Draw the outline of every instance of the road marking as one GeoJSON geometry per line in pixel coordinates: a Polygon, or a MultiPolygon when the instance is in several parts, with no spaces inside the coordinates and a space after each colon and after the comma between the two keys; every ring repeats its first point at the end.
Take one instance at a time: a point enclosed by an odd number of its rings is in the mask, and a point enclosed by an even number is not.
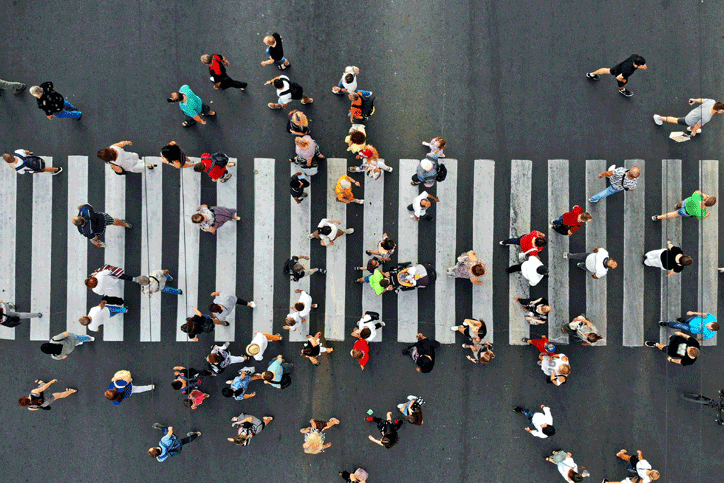
{"type": "MultiPolygon", "coordinates": [[[[377,245],[382,238],[384,232],[383,223],[384,193],[384,179],[385,173],[383,172],[378,180],[374,180],[365,174],[361,174],[364,179],[364,195],[363,242],[362,262],[359,265],[366,265],[366,261],[370,258],[363,250],[375,250],[377,245]]],[[[382,297],[377,295],[370,287],[363,287],[362,292],[362,311],[374,311],[382,315],[382,297]]],[[[382,339],[383,329],[381,328],[376,331],[376,336],[369,341],[380,342],[382,339]]],[[[363,276],[368,272],[355,272],[363,276]]]]}
{"type": "MultiPolygon", "coordinates": [[[[149,276],[153,271],[166,268],[162,266],[162,234],[164,226],[163,211],[163,188],[162,181],[163,165],[161,157],[144,157],[144,164],[158,164],[157,168],[150,170],[146,169],[142,175],[141,250],[141,274],[149,276]]],[[[157,294],[146,295],[140,294],[140,342],[159,342],[161,338],[161,327],[162,313],[161,302],[165,295],[157,294]]],[[[130,282],[129,289],[140,291],[140,286],[130,282]]]]}
{"type": "MultiPolygon", "coordinates": [[[[586,272],[586,299],[587,317],[597,328],[603,338],[596,345],[601,346],[607,344],[607,276],[600,279],[593,279],[590,272],[586,272]]],[[[586,202],[586,210],[593,215],[593,220],[586,225],[586,242],[585,251],[590,252],[597,247],[602,247],[606,249],[606,197],[596,203],[586,202]]],[[[606,178],[599,179],[598,175],[607,170],[606,160],[586,160],[586,195],[587,199],[606,188],[606,178]]],[[[574,263],[570,262],[572,269],[579,270],[574,263]]]]}
{"type": "MultiPolygon", "coordinates": [[[[429,224],[429,222],[423,219],[416,221],[410,217],[412,213],[407,208],[421,191],[419,187],[410,185],[410,177],[406,174],[415,172],[419,161],[412,159],[400,159],[399,166],[398,241],[398,263],[411,262],[418,263],[418,232],[420,224],[429,224]]],[[[397,296],[398,330],[398,342],[411,343],[417,342],[416,335],[418,331],[418,297],[416,289],[409,291],[400,291],[397,296]]],[[[429,213],[435,216],[439,206],[429,208],[429,213]]],[[[372,290],[369,286],[364,290],[372,290]]],[[[429,225],[422,228],[429,229],[429,225]]],[[[391,296],[384,294],[380,296],[391,296]]]]}
{"type": "MultiPolygon", "coordinates": [[[[325,339],[340,341],[344,340],[345,331],[346,257],[346,240],[348,235],[343,235],[335,240],[333,245],[326,248],[326,266],[325,315],[325,339]]],[[[336,201],[335,188],[338,179],[347,172],[347,160],[340,158],[327,158],[327,219],[341,221],[341,229],[347,228],[346,223],[347,204],[336,201]]],[[[312,239],[312,243],[320,243],[319,239],[312,239]]],[[[357,232],[351,236],[361,236],[357,232]]]]}
{"type": "MultiPolygon", "coordinates": [[[[1,169],[0,174],[0,203],[3,208],[0,218],[0,237],[3,241],[3,248],[0,252],[0,299],[6,302],[15,303],[16,238],[16,230],[17,216],[16,212],[17,198],[17,173],[10,169],[1,169]]],[[[0,325],[0,339],[15,339],[15,329],[0,325]]],[[[35,176],[31,174],[25,176],[35,176]]]]}
{"type": "MultiPolygon", "coordinates": [[[[528,160],[520,160],[514,159],[511,163],[510,221],[510,238],[526,235],[530,232],[531,216],[532,161],[528,160]]],[[[525,319],[519,303],[515,299],[515,297],[528,298],[530,291],[529,284],[520,272],[509,275],[509,345],[522,345],[521,338],[529,338],[530,328],[529,324],[525,319]]],[[[520,248],[517,244],[509,247],[509,266],[521,263],[519,258],[520,248]]]]}
{"type": "MultiPolygon", "coordinates": [[[[181,183],[180,196],[179,248],[178,275],[178,281],[176,287],[183,291],[183,295],[178,296],[177,305],[177,322],[176,341],[189,341],[187,335],[180,328],[193,313],[193,308],[198,306],[198,299],[200,235],[200,228],[191,222],[191,217],[201,203],[200,184],[200,174],[189,168],[180,170],[181,183]]],[[[188,158],[194,162],[200,162],[200,158],[188,158]]],[[[205,235],[213,236],[206,232],[205,235]]]]}
{"type": "Polygon", "coordinates": [[[624,214],[623,265],[619,267],[623,270],[623,346],[642,346],[644,337],[644,285],[644,267],[642,261],[645,250],[645,185],[645,161],[641,159],[625,160],[625,164],[629,169],[637,165],[643,173],[638,179],[638,183],[636,189],[624,192],[624,214]]]}
{"type": "MultiPolygon", "coordinates": [[[[313,178],[307,178],[310,182],[310,187],[306,189],[307,196],[299,205],[290,194],[290,211],[291,215],[290,232],[290,256],[310,256],[310,240],[306,237],[311,231],[311,216],[312,194],[311,186],[313,178]]],[[[290,342],[298,342],[305,341],[309,330],[312,315],[316,313],[316,309],[312,309],[306,321],[294,331],[284,331],[290,342]]],[[[299,294],[295,293],[298,288],[310,294],[310,278],[308,274],[298,282],[294,282],[290,277],[290,308],[299,300],[299,294]]],[[[290,177],[300,171],[296,164],[290,162],[290,177]]],[[[300,260],[309,270],[314,267],[311,261],[300,260]]],[[[318,273],[313,277],[321,277],[318,273]]]]}
{"type": "MultiPolygon", "coordinates": [[[[202,305],[207,308],[207,300],[210,305],[212,300],[209,294],[213,292],[226,292],[236,295],[237,253],[237,228],[242,221],[229,221],[216,232],[216,274],[215,289],[207,290],[201,295],[202,305]]],[[[216,182],[217,200],[217,206],[233,209],[237,209],[237,169],[230,168],[233,175],[231,179],[224,183],[216,182]]],[[[217,325],[215,329],[215,340],[221,342],[234,341],[236,324],[241,306],[237,306],[227,318],[229,326],[217,325]]],[[[244,306],[246,310],[241,314],[244,319],[249,309],[244,306]]],[[[236,158],[229,158],[230,162],[236,163],[236,158]]]]}
{"type": "MultiPolygon", "coordinates": [[[[709,312],[716,317],[718,304],[718,283],[719,275],[717,270],[718,264],[718,204],[712,207],[708,207],[707,211],[712,214],[700,222],[699,253],[700,253],[698,289],[699,293],[699,312],[709,312]]],[[[714,196],[718,196],[718,160],[701,160],[700,165],[700,191],[714,196]]],[[[715,331],[714,337],[703,342],[703,346],[713,346],[717,344],[717,335],[715,331]]]]}
{"type": "Polygon", "coordinates": [[[277,269],[274,263],[275,207],[275,164],[273,159],[265,158],[254,158],[254,233],[254,259],[253,296],[257,307],[253,309],[253,332],[259,331],[268,334],[273,334],[273,311],[274,279],[277,269]]]}
{"type": "MultiPolygon", "coordinates": [[[[50,321],[51,275],[52,233],[52,206],[53,200],[52,185],[52,175],[48,173],[36,175],[32,174],[33,190],[32,240],[36,242],[32,244],[31,273],[31,312],[39,312],[43,314],[42,318],[36,318],[30,319],[30,340],[48,340],[50,336],[50,321]],[[44,244],[40,241],[49,241],[44,244]]],[[[43,157],[47,167],[52,166],[52,157],[43,157]]]]}
{"type": "Polygon", "coordinates": [[[494,188],[495,162],[491,160],[483,160],[479,159],[474,161],[473,212],[473,247],[481,260],[485,263],[486,273],[482,279],[484,285],[473,285],[472,318],[482,318],[486,324],[487,332],[486,340],[494,343],[493,290],[494,272],[493,261],[494,239],[494,201],[495,197],[494,188]]]}
{"type": "Polygon", "coordinates": [[[88,202],[88,158],[84,156],[69,156],[66,170],[68,183],[67,256],[66,301],[66,315],[67,331],[81,335],[86,334],[87,329],[78,322],[79,317],[87,314],[87,303],[89,289],[84,285],[84,281],[87,276],[87,261],[88,247],[97,248],[90,244],[89,240],[78,232],[77,228],[71,221],[72,217],[78,215],[78,207],[88,202]]]}
{"type": "MultiPolygon", "coordinates": [[[[548,301],[552,309],[548,317],[548,339],[558,344],[569,344],[569,336],[560,329],[569,322],[569,277],[570,263],[560,255],[564,252],[569,252],[569,237],[558,233],[551,228],[548,231],[548,267],[549,271],[548,284],[548,301]]],[[[572,206],[569,200],[569,161],[562,159],[548,160],[548,222],[557,218],[570,210],[572,206]]],[[[585,225],[580,229],[585,230],[585,225]]],[[[581,236],[580,230],[577,236],[581,236]]]]}
{"type": "MultiPolygon", "coordinates": [[[[122,220],[126,219],[125,201],[126,197],[126,177],[117,175],[112,169],[105,169],[105,212],[114,218],[122,220]]],[[[125,233],[127,228],[120,226],[107,226],[104,238],[106,246],[103,250],[105,263],[121,268],[125,267],[125,244],[126,238],[125,233]]],[[[102,332],[104,341],[122,341],[124,332],[124,314],[120,313],[111,318],[103,327],[102,332]]],[[[124,284],[116,284],[119,292],[111,294],[124,298],[124,284]]]]}
{"type": "MultiPolygon", "coordinates": [[[[441,202],[436,204],[436,265],[437,279],[433,286],[435,293],[435,339],[444,344],[455,343],[456,333],[449,331],[451,326],[459,325],[456,319],[455,305],[456,297],[456,279],[446,275],[447,268],[455,266],[457,262],[456,244],[457,204],[457,160],[446,158],[442,160],[447,169],[447,176],[445,180],[436,184],[437,188],[437,195],[441,202]]],[[[468,249],[478,249],[474,245],[468,249]]],[[[464,283],[473,285],[465,279],[464,283]]]]}
{"type": "MultiPolygon", "coordinates": [[[[684,316],[682,312],[681,295],[681,286],[682,274],[666,276],[667,272],[662,270],[660,284],[660,308],[661,320],[668,322],[684,316]]],[[[662,161],[662,202],[661,211],[654,214],[661,214],[673,211],[675,206],[682,200],[681,160],[676,159],[662,161]]],[[[677,217],[673,219],[650,223],[662,223],[661,247],[656,248],[663,248],[667,246],[667,241],[671,241],[676,245],[681,246],[682,240],[682,217],[677,217]]],[[[659,331],[659,341],[663,344],[668,344],[668,338],[674,331],[662,326],[659,331]]],[[[702,266],[699,259],[699,266],[702,266]]]]}

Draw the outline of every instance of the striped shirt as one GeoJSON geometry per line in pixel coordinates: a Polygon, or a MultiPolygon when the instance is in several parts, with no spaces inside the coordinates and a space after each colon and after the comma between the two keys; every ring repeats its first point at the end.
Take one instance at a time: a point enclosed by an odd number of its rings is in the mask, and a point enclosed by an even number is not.
{"type": "Polygon", "coordinates": [[[629,170],[624,167],[618,167],[613,170],[613,174],[610,178],[610,185],[614,187],[619,190],[632,190],[636,188],[638,179],[637,178],[631,179],[627,176],[629,170]]]}

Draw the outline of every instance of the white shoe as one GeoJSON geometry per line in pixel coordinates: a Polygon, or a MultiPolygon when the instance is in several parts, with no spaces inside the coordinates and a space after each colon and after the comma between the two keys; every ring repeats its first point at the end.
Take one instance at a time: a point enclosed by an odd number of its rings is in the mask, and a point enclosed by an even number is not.
{"type": "Polygon", "coordinates": [[[655,114],[653,116],[653,119],[656,125],[662,125],[663,123],[660,116],[661,115],[655,114]]]}
{"type": "Polygon", "coordinates": [[[347,228],[346,230],[345,228],[345,232],[346,234],[350,234],[354,233],[354,228],[347,228]]]}
{"type": "Polygon", "coordinates": [[[155,390],[156,386],[155,385],[151,385],[152,390],[155,390]]]}
{"type": "Polygon", "coordinates": [[[608,171],[612,171],[616,169],[616,165],[614,164],[608,167],[608,171]]]}
{"type": "Polygon", "coordinates": [[[568,252],[563,252],[563,257],[564,259],[568,259],[568,252]]]}
{"type": "Polygon", "coordinates": [[[402,409],[405,405],[404,403],[400,404],[397,405],[398,409],[402,409]]]}
{"type": "Polygon", "coordinates": [[[380,327],[385,327],[386,324],[384,322],[380,322],[378,323],[382,326],[380,327]]]}
{"type": "MultiPolygon", "coordinates": [[[[248,366],[244,367],[239,370],[239,374],[243,373],[241,372],[246,372],[252,374],[256,373],[255,372],[255,368],[251,366],[248,366]]],[[[227,381],[227,383],[229,383],[230,384],[232,382],[227,381]]]]}
{"type": "Polygon", "coordinates": [[[414,219],[416,217],[414,215],[410,215],[410,218],[414,219]]]}
{"type": "Polygon", "coordinates": [[[229,380],[225,381],[226,384],[231,385],[233,382],[233,380],[229,380]]]}
{"type": "Polygon", "coordinates": [[[454,326],[450,327],[450,330],[454,332],[458,331],[458,326],[454,326]]]}
{"type": "Polygon", "coordinates": [[[408,395],[407,399],[411,401],[416,400],[417,398],[416,396],[412,395],[408,395]]]}
{"type": "Polygon", "coordinates": [[[389,172],[393,172],[393,167],[388,167],[385,169],[389,172]]]}
{"type": "Polygon", "coordinates": [[[248,307],[255,308],[256,306],[255,302],[254,301],[250,301],[248,304],[248,307]]]}
{"type": "Polygon", "coordinates": [[[468,348],[468,344],[467,343],[463,343],[462,346],[462,348],[466,349],[468,348]]]}
{"type": "Polygon", "coordinates": [[[356,200],[356,203],[360,204],[364,204],[364,199],[360,199],[356,200]]]}
{"type": "Polygon", "coordinates": [[[96,340],[95,339],[93,336],[88,336],[90,337],[90,341],[92,342],[96,340]]]}

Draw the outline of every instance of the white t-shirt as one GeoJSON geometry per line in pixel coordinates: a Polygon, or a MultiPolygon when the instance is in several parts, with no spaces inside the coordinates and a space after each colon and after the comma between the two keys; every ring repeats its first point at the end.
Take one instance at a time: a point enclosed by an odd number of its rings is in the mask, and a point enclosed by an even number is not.
{"type": "Polygon", "coordinates": [[[548,376],[552,375],[553,373],[558,371],[558,370],[562,365],[569,364],[569,361],[565,354],[556,354],[561,357],[552,358],[552,356],[547,356],[542,360],[541,367],[542,371],[548,376]]]}
{"type": "Polygon", "coordinates": [[[568,483],[573,483],[573,481],[568,478],[568,473],[572,468],[578,474],[578,468],[574,461],[571,457],[567,457],[557,465],[557,467],[559,472],[564,478],[568,483]]]}
{"type": "Polygon", "coordinates": [[[155,293],[165,288],[165,284],[167,279],[163,270],[156,270],[149,275],[149,284],[141,288],[143,294],[150,294],[155,293]]]}
{"type": "Polygon", "coordinates": [[[237,301],[237,297],[231,294],[222,292],[214,298],[213,303],[224,307],[221,313],[214,314],[219,321],[225,321],[229,315],[234,309],[237,301]]]}
{"type": "Polygon", "coordinates": [[[268,341],[263,333],[257,332],[254,336],[251,342],[252,344],[256,344],[260,347],[259,353],[253,356],[255,360],[259,361],[263,360],[263,355],[268,345],[268,341]]]}
{"type": "Polygon", "coordinates": [[[118,278],[112,275],[112,271],[109,269],[105,269],[93,276],[97,279],[97,286],[91,290],[101,296],[105,295],[122,297],[122,281],[118,278]]]}
{"type": "Polygon", "coordinates": [[[95,332],[99,330],[100,326],[108,322],[111,316],[110,310],[106,307],[94,306],[89,310],[88,316],[92,319],[90,324],[87,326],[88,330],[95,332]]]}
{"type": "Polygon", "coordinates": [[[289,326],[291,331],[296,331],[302,322],[302,317],[299,312],[293,311],[288,314],[287,313],[287,318],[291,318],[295,320],[296,324],[292,326],[289,326]]]}
{"type": "Polygon", "coordinates": [[[321,235],[320,233],[320,238],[324,246],[329,246],[333,240],[336,236],[339,229],[335,224],[329,222],[329,220],[325,218],[320,221],[318,228],[322,227],[327,226],[331,227],[332,229],[329,235],[321,235]]]}
{"type": "Polygon", "coordinates": [[[276,89],[276,93],[278,97],[278,103],[283,105],[288,103],[292,101],[291,90],[290,91],[291,86],[290,81],[288,77],[284,75],[280,75],[279,77],[285,85],[280,89],[276,89]],[[283,91],[289,91],[287,94],[281,95],[283,91]]]}
{"type": "Polygon", "coordinates": [[[127,171],[133,171],[136,166],[139,162],[140,158],[138,154],[132,152],[128,152],[121,148],[114,146],[109,146],[112,150],[116,151],[117,155],[116,160],[110,162],[120,167],[127,171]]]}
{"type": "Polygon", "coordinates": [[[522,263],[521,268],[521,272],[525,279],[529,281],[529,286],[535,286],[543,279],[544,275],[537,273],[537,268],[544,265],[543,264],[538,257],[530,256],[526,261],[522,263]]]}
{"type": "Polygon", "coordinates": [[[304,304],[304,309],[299,312],[294,312],[299,314],[300,317],[304,317],[308,316],[311,310],[312,306],[312,300],[311,296],[304,291],[302,291],[299,298],[298,302],[304,304]]]}
{"type": "Polygon", "coordinates": [[[643,459],[637,462],[636,469],[638,476],[642,479],[642,483],[648,483],[652,480],[647,476],[647,471],[652,469],[652,467],[647,460],[643,459]]]}
{"type": "Polygon", "coordinates": [[[543,413],[539,412],[535,413],[532,418],[532,423],[535,428],[531,433],[534,436],[541,438],[548,438],[548,436],[542,432],[542,425],[545,424],[552,426],[553,422],[550,408],[547,407],[543,408],[543,413]]]}
{"type": "Polygon", "coordinates": [[[371,321],[371,317],[366,314],[358,321],[357,325],[360,331],[366,327],[370,329],[370,336],[364,340],[369,341],[373,340],[376,336],[376,329],[375,327],[376,321],[371,321]]]}
{"type": "Polygon", "coordinates": [[[419,218],[426,214],[426,207],[421,207],[421,201],[428,198],[428,192],[424,191],[414,199],[412,204],[415,216],[419,218]]]}
{"type": "Polygon", "coordinates": [[[345,73],[340,80],[340,82],[343,86],[344,90],[345,88],[349,93],[358,91],[357,90],[357,76],[354,76],[354,80],[350,83],[346,83],[345,80],[347,73],[345,73]]]}
{"type": "MultiPolygon", "coordinates": [[[[16,171],[19,174],[31,173],[34,171],[31,169],[27,166],[26,166],[21,169],[22,170],[16,171]]],[[[28,156],[25,151],[26,150],[20,149],[19,149],[14,152],[15,155],[20,156],[26,157],[28,156]]],[[[13,167],[16,168],[22,164],[23,162],[21,158],[18,158],[18,161],[12,163],[13,167]]]]}
{"type": "Polygon", "coordinates": [[[591,272],[596,274],[597,278],[601,278],[605,276],[608,272],[608,268],[604,264],[604,260],[609,257],[609,253],[604,248],[599,248],[598,252],[592,253],[587,257],[585,262],[587,270],[591,272]]]}

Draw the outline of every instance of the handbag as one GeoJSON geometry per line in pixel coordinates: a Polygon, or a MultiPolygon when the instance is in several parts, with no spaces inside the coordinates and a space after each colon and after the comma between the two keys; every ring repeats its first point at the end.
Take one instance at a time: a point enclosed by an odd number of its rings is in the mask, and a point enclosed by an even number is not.
{"type": "Polygon", "coordinates": [[[670,132],[669,138],[679,143],[691,140],[691,136],[682,131],[676,131],[671,133],[670,132]]]}

